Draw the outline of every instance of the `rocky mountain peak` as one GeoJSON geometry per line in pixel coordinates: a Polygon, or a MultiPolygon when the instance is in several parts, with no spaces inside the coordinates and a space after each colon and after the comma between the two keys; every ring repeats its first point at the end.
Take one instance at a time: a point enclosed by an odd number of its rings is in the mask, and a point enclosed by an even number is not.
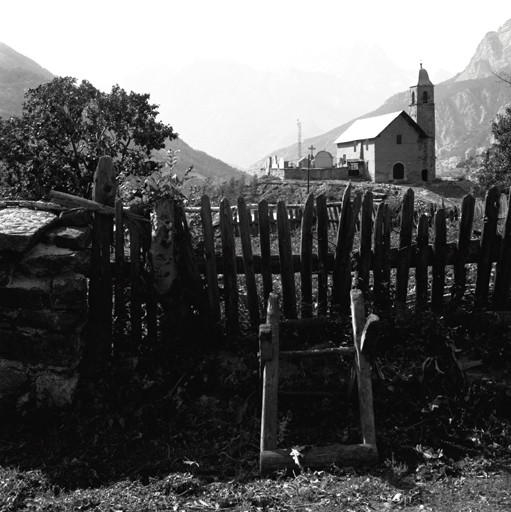
{"type": "Polygon", "coordinates": [[[461,74],[457,76],[456,81],[461,81],[482,78],[492,75],[492,72],[497,73],[504,71],[510,72],[511,66],[511,18],[496,31],[488,32],[477,47],[476,51],[469,64],[461,74]]]}

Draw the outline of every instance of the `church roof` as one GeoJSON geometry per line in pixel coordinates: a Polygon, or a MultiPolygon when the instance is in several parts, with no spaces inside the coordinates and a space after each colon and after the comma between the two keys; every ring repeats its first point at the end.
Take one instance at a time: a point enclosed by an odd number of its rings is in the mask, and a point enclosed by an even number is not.
{"type": "Polygon", "coordinates": [[[392,113],[359,120],[355,121],[348,129],[335,140],[335,144],[376,138],[379,135],[396,119],[400,116],[404,116],[407,121],[413,123],[418,131],[422,132],[425,135],[422,130],[408,114],[404,111],[400,111],[392,113]]]}

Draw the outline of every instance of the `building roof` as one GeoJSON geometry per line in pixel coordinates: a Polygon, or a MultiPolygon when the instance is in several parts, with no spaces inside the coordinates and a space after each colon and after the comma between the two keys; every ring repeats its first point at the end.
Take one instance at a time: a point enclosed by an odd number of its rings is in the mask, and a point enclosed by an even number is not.
{"type": "Polygon", "coordinates": [[[356,120],[348,129],[335,140],[334,144],[344,143],[369,139],[374,139],[384,131],[394,120],[400,116],[403,116],[409,123],[413,124],[418,131],[425,135],[423,131],[411,117],[404,111],[401,111],[369,118],[356,120]]]}

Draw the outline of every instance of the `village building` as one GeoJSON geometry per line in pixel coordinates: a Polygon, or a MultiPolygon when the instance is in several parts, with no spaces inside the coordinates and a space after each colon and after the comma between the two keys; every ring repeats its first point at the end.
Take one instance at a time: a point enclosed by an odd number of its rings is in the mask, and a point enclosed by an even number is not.
{"type": "Polygon", "coordinates": [[[403,111],[357,120],[343,133],[335,141],[337,152],[335,160],[329,151],[323,150],[300,159],[295,165],[282,159],[278,160],[276,156],[267,158],[266,169],[267,174],[284,179],[341,180],[368,180],[378,183],[414,183],[430,181],[436,179],[434,86],[430,80],[427,72],[421,65],[417,85],[410,87],[410,100],[408,113],[403,111]]]}
{"type": "Polygon", "coordinates": [[[435,161],[435,119],[434,88],[425,69],[420,66],[418,83],[410,88],[410,97],[409,114],[403,111],[357,120],[335,141],[337,148],[337,166],[347,168],[348,177],[365,176],[374,182],[387,183],[410,183],[430,181],[436,178],[435,161]]]}

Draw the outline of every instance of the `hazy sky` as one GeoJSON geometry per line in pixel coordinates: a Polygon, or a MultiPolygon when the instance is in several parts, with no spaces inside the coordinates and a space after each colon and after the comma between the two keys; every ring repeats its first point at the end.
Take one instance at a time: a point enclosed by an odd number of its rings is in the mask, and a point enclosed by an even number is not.
{"type": "Polygon", "coordinates": [[[136,0],[88,0],[83,2],[52,0],[0,0],[0,41],[29,57],[56,75],[86,78],[99,88],[107,89],[127,76],[156,63],[162,66],[179,66],[195,57],[228,57],[258,67],[284,66],[288,63],[298,64],[302,56],[320,55],[327,48],[342,48],[356,39],[380,46],[391,60],[404,69],[417,69],[421,60],[430,75],[441,69],[457,73],[467,65],[479,42],[487,32],[496,30],[511,17],[510,0],[487,0],[475,3],[464,0],[432,0],[416,2],[400,0],[319,0],[305,2],[301,0],[136,0]]]}

